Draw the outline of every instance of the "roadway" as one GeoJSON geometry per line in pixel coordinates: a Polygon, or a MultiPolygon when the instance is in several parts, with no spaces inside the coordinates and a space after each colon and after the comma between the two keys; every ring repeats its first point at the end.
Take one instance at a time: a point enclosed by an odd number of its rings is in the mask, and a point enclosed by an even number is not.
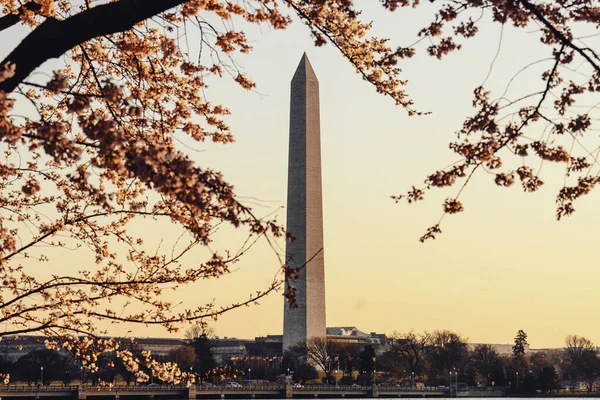
{"type": "Polygon", "coordinates": [[[48,397],[54,400],[64,399],[75,400],[121,400],[121,397],[126,397],[130,400],[146,399],[169,400],[182,399],[186,400],[216,398],[224,399],[229,398],[307,398],[330,397],[342,398],[349,397],[357,398],[376,397],[444,397],[449,395],[449,391],[432,388],[412,388],[408,386],[381,386],[309,385],[299,386],[271,384],[267,385],[246,385],[238,387],[216,386],[205,387],[199,386],[186,387],[182,386],[116,386],[111,388],[92,386],[10,386],[0,387],[0,400],[18,399],[22,400],[48,397]]]}

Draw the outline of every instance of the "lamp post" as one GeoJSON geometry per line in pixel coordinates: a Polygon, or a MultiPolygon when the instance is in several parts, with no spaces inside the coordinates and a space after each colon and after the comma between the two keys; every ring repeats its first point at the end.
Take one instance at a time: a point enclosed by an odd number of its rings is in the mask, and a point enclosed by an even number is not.
{"type": "Polygon", "coordinates": [[[248,374],[249,384],[251,384],[251,368],[248,368],[248,374]]]}
{"type": "Polygon", "coordinates": [[[516,386],[518,389],[519,385],[519,373],[517,370],[516,375],[516,386]]]}
{"type": "Polygon", "coordinates": [[[42,365],[40,368],[40,384],[43,385],[43,372],[44,368],[42,365]]]}
{"type": "Polygon", "coordinates": [[[415,381],[414,380],[414,372],[415,371],[411,372],[411,388],[414,388],[415,381]]]}
{"type": "Polygon", "coordinates": [[[457,391],[458,389],[458,370],[457,370],[454,372],[455,376],[455,387],[457,391]]]}
{"type": "Polygon", "coordinates": [[[83,366],[81,366],[80,369],[81,372],[80,381],[81,386],[83,386],[84,382],[83,384],[83,375],[84,371],[83,370],[83,366]]]}

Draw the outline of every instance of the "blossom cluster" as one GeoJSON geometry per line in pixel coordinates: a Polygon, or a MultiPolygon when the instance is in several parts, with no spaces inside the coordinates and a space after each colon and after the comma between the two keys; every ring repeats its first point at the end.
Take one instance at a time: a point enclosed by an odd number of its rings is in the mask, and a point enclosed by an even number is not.
{"type": "MultiPolygon", "coordinates": [[[[396,201],[405,200],[409,203],[424,199],[426,190],[460,185],[458,196],[443,203],[442,215],[464,211],[458,197],[476,172],[487,171],[498,186],[511,187],[518,176],[524,191],[535,192],[545,183],[539,175],[544,162],[565,164],[565,185],[558,193],[556,215],[559,219],[574,212],[574,201],[588,193],[597,185],[600,172],[598,157],[600,146],[593,142],[590,132],[594,131],[593,122],[599,118],[597,106],[581,106],[587,104],[597,104],[596,94],[600,86],[600,64],[597,50],[591,45],[582,45],[587,39],[577,37],[574,31],[595,30],[600,23],[600,9],[596,2],[559,0],[551,2],[539,0],[459,0],[440,5],[433,21],[419,32],[419,37],[431,41],[426,53],[439,59],[462,48],[465,40],[474,37],[478,31],[477,25],[487,17],[498,24],[510,24],[520,30],[538,26],[541,45],[547,48],[548,57],[535,63],[523,67],[515,77],[537,63],[549,65],[541,74],[539,91],[522,95],[515,99],[510,99],[505,96],[514,78],[510,80],[504,94],[496,98],[482,86],[475,88],[473,95],[474,115],[467,117],[457,135],[457,140],[450,143],[450,149],[460,158],[450,167],[436,171],[427,177],[423,186],[393,197],[396,201]],[[507,156],[512,154],[520,160],[521,166],[513,168],[507,156]],[[568,179],[576,179],[576,184],[570,184],[568,179]],[[535,167],[530,164],[536,160],[540,163],[535,167]],[[476,21],[472,15],[479,15],[476,21]]],[[[418,1],[383,1],[384,5],[392,10],[402,7],[418,6],[418,1]]],[[[442,218],[427,231],[421,240],[435,238],[442,218]]]]}

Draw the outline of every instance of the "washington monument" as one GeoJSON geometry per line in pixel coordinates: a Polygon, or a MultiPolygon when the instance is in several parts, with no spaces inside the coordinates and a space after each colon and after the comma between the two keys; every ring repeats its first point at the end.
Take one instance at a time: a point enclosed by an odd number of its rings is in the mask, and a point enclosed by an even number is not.
{"type": "Polygon", "coordinates": [[[286,243],[286,261],[291,268],[302,268],[298,279],[290,283],[296,287],[296,296],[297,308],[291,308],[286,301],[284,308],[284,322],[283,345],[284,350],[300,342],[304,342],[311,337],[326,337],[326,331],[323,232],[322,192],[321,171],[319,89],[318,80],[306,55],[304,54],[291,81],[287,210],[287,230],[296,240],[286,243]]]}

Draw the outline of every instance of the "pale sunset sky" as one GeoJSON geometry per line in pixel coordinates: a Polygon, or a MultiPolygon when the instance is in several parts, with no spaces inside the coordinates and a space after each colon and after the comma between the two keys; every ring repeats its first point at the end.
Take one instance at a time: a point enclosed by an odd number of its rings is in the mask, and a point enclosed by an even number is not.
{"type": "MultiPolygon", "coordinates": [[[[290,80],[305,50],[320,81],[321,123],[327,326],[354,326],[364,331],[390,334],[394,331],[452,329],[476,343],[511,343],[518,329],[526,330],[531,348],[562,347],[566,334],[579,334],[600,345],[600,320],[597,316],[599,279],[596,229],[600,223],[597,192],[576,202],[577,214],[560,222],[555,221],[555,196],[564,179],[564,167],[544,166],[541,177],[547,182],[538,193],[524,194],[519,185],[507,189],[495,186],[492,175],[477,174],[462,196],[466,212],[444,218],[441,237],[421,245],[417,239],[441,216],[443,198],[454,196],[459,187],[428,193],[425,201],[415,205],[395,204],[390,196],[422,184],[426,175],[457,160],[447,147],[467,115],[471,114],[472,90],[484,81],[498,48],[501,29],[485,15],[478,36],[464,43],[464,49],[441,61],[425,56],[423,45],[415,59],[402,61],[403,77],[411,82],[406,89],[419,110],[432,112],[430,116],[410,117],[358,76],[332,45],[314,48],[307,28],[297,20],[286,32],[250,27],[246,30],[254,49],[249,55],[235,56],[245,73],[258,84],[256,91],[246,92],[228,79],[212,79],[207,94],[210,100],[227,105],[233,113],[227,120],[237,141],[233,145],[190,144],[199,151],[187,150],[200,165],[218,169],[259,216],[275,212],[280,222],[285,224],[290,80]]],[[[214,299],[220,304],[244,299],[253,291],[266,287],[280,265],[272,249],[262,241],[246,255],[231,276],[180,289],[170,296],[189,305],[214,299]]],[[[271,295],[259,305],[232,311],[210,324],[219,336],[246,338],[283,332],[283,299],[280,293],[271,295]]],[[[541,45],[534,26],[521,30],[505,27],[502,46],[487,85],[499,97],[510,77],[529,62],[548,57],[550,50],[541,45]]],[[[375,34],[392,38],[393,45],[411,45],[419,29],[431,20],[429,1],[418,8],[387,12],[374,0],[356,2],[364,11],[364,19],[373,21],[375,34]]],[[[516,79],[508,96],[540,90],[540,72],[549,67],[548,62],[516,79]]],[[[216,235],[214,248],[236,248],[244,234],[226,229],[216,235]]],[[[149,246],[160,241],[168,232],[160,227],[146,231],[149,246]]],[[[133,331],[136,336],[168,336],[162,329],[142,327],[133,331]]],[[[75,267],[80,260],[68,253],[57,268],[75,267]]],[[[18,43],[18,29],[13,43],[0,43],[0,57],[18,43]]],[[[113,334],[123,334],[119,327],[110,327],[113,334]]],[[[191,268],[197,260],[187,257],[191,268]]]]}

